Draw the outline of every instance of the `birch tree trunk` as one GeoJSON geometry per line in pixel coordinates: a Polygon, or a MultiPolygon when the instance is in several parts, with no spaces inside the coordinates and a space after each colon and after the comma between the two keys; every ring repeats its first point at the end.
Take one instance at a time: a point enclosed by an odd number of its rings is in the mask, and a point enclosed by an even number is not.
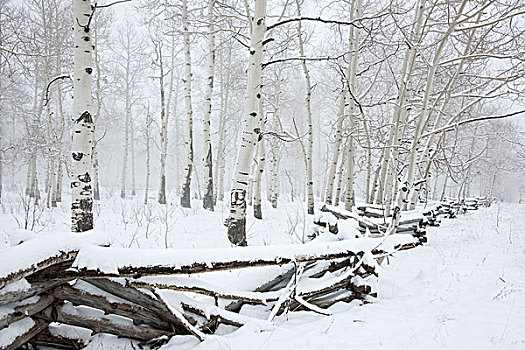
{"type": "Polygon", "coordinates": [[[247,74],[247,87],[245,101],[245,116],[243,132],[232,183],[231,193],[230,216],[228,220],[228,238],[233,244],[243,246],[247,245],[246,238],[246,193],[248,182],[250,175],[250,167],[254,148],[258,141],[260,133],[258,122],[259,120],[259,102],[262,98],[262,67],[263,45],[264,36],[266,29],[265,19],[266,15],[266,0],[255,0],[255,9],[252,24],[253,29],[250,42],[249,57],[249,62],[247,74]]]}
{"type": "Polygon", "coordinates": [[[203,160],[204,164],[203,170],[204,176],[204,180],[203,184],[204,188],[203,204],[203,208],[212,211],[214,210],[213,179],[213,162],[210,130],[211,126],[210,123],[212,108],[212,100],[214,83],[215,67],[215,50],[214,17],[213,13],[214,9],[215,0],[209,0],[208,3],[207,15],[208,27],[208,38],[210,47],[210,51],[208,57],[208,81],[205,100],[204,113],[204,123],[203,127],[204,141],[203,160]]]}
{"type": "Polygon", "coordinates": [[[183,30],[185,59],[185,76],[184,81],[185,85],[184,89],[185,95],[184,99],[185,103],[188,136],[187,134],[186,147],[187,156],[186,165],[184,171],[185,172],[181,198],[181,206],[185,208],[191,208],[191,178],[193,166],[193,116],[191,96],[191,81],[192,77],[190,43],[190,38],[188,16],[187,0],[183,0],[182,5],[182,14],[183,30]]]}
{"type": "Polygon", "coordinates": [[[92,53],[91,31],[87,24],[91,14],[91,2],[84,0],[73,0],[74,55],[74,80],[73,84],[74,110],[71,158],[72,222],[72,232],[83,232],[94,228],[92,208],[93,204],[91,170],[92,161],[91,157],[92,147],[93,121],[91,113],[92,53]]]}

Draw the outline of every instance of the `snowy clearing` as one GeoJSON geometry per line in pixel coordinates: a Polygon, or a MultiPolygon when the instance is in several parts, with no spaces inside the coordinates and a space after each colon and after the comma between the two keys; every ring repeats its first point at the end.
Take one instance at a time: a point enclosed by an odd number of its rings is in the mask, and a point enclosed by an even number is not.
{"type": "Polygon", "coordinates": [[[333,316],[322,316],[307,312],[298,312],[280,316],[276,320],[276,327],[270,331],[263,331],[255,327],[246,326],[232,333],[221,336],[208,336],[202,344],[191,337],[174,337],[164,349],[333,349],[348,348],[387,349],[459,349],[463,348],[492,349],[524,349],[525,342],[525,206],[497,204],[491,207],[462,215],[457,219],[444,219],[441,227],[429,228],[429,242],[421,247],[399,253],[380,269],[377,284],[378,297],[373,303],[364,305],[350,305],[339,303],[332,307],[333,316]]]}

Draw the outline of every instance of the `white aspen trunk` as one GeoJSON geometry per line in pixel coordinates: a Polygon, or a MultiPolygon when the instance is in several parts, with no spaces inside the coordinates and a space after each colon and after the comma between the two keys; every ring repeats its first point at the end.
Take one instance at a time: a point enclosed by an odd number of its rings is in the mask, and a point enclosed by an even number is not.
{"type": "MultiPolygon", "coordinates": [[[[56,90],[57,94],[57,113],[60,118],[60,124],[61,122],[59,133],[58,132],[59,138],[57,148],[57,157],[56,184],[54,190],[54,199],[55,203],[60,203],[62,200],[63,169],[63,140],[66,126],[64,113],[63,110],[63,102],[61,90],[61,85],[58,81],[56,90]]],[[[61,68],[61,62],[59,58],[57,58],[57,66],[61,68]]],[[[93,137],[94,139],[94,132],[93,137]]]]}
{"type": "Polygon", "coordinates": [[[228,238],[233,244],[242,246],[247,245],[246,238],[246,192],[250,175],[250,167],[254,148],[258,141],[260,133],[258,122],[259,102],[262,98],[262,67],[263,45],[264,36],[266,29],[265,19],[266,15],[266,0],[255,0],[255,8],[252,25],[253,30],[251,36],[249,54],[249,61],[247,75],[247,87],[245,101],[245,118],[243,132],[231,188],[231,203],[230,216],[228,220],[228,238]]]}
{"type": "Polygon", "coordinates": [[[179,79],[176,79],[175,90],[175,97],[173,103],[173,112],[172,110],[174,129],[174,136],[175,144],[174,142],[175,164],[175,175],[174,186],[176,193],[176,195],[180,195],[181,185],[181,180],[180,182],[181,177],[180,154],[179,150],[180,142],[176,141],[181,139],[180,135],[179,124],[180,119],[177,118],[178,104],[179,100],[178,99],[180,86],[179,79]]]}
{"type": "Polygon", "coordinates": [[[126,187],[128,168],[129,141],[131,110],[130,92],[129,75],[129,54],[128,59],[126,64],[125,91],[125,120],[124,133],[123,156],[123,160],[121,178],[121,190],[120,197],[125,199],[126,195],[126,187]]]}
{"type": "Polygon", "coordinates": [[[344,116],[344,112],[346,101],[346,89],[343,90],[340,96],[340,100],[339,107],[337,115],[337,120],[335,134],[335,140],[332,157],[332,160],[327,179],[327,187],[325,197],[325,202],[330,205],[333,204],[333,193],[336,173],[339,157],[342,139],[342,131],[344,116]]]}
{"type": "MultiPolygon", "coordinates": [[[[52,205],[53,194],[55,186],[55,143],[53,119],[53,114],[51,111],[51,104],[47,101],[45,110],[47,115],[47,125],[48,129],[47,136],[47,167],[45,188],[46,190],[46,205],[49,209],[52,205]]],[[[43,3],[41,7],[42,26],[44,39],[44,43],[43,47],[44,51],[44,64],[43,73],[45,81],[49,83],[51,73],[49,53],[50,53],[49,46],[49,41],[51,37],[49,33],[48,13],[45,12],[46,8],[43,3]]],[[[54,205],[56,208],[56,201],[54,205]]]]}
{"type": "Polygon", "coordinates": [[[343,190],[342,188],[343,180],[344,176],[345,164],[348,158],[344,156],[347,154],[347,144],[344,145],[342,152],[343,156],[341,157],[341,161],[337,177],[337,182],[336,193],[334,198],[333,203],[334,206],[338,206],[341,200],[341,194],[343,190]]]}
{"type": "Polygon", "coordinates": [[[56,148],[54,133],[53,119],[52,118],[53,115],[50,108],[50,103],[47,103],[46,108],[48,119],[48,166],[47,177],[46,190],[47,194],[46,199],[46,205],[48,208],[52,207],[56,207],[56,202],[54,198],[54,194],[56,186],[56,170],[55,166],[56,148]]]}
{"type": "MultiPolygon", "coordinates": [[[[94,200],[100,200],[100,182],[99,171],[98,148],[96,133],[98,121],[100,117],[102,100],[101,97],[101,75],[100,62],[98,52],[98,39],[97,30],[96,19],[95,17],[94,39],[94,50],[93,54],[94,60],[94,64],[96,72],[96,77],[95,82],[96,88],[95,92],[96,108],[95,112],[94,121],[93,140],[94,144],[92,157],[93,183],[93,189],[94,187],[93,196],[94,200]]],[[[60,162],[60,166],[62,165],[60,162]]]]}
{"type": "MultiPolygon", "coordinates": [[[[427,125],[433,113],[437,108],[437,105],[442,96],[446,94],[446,96],[438,112],[434,127],[437,128],[441,126],[442,120],[452,96],[452,94],[463,71],[463,69],[466,59],[461,59],[447,87],[440,95],[429,112],[427,118],[427,125]]],[[[421,165],[427,164],[427,168],[424,179],[426,184],[428,180],[430,172],[429,172],[432,160],[437,153],[432,150],[438,148],[443,136],[442,133],[437,143],[435,140],[438,134],[431,134],[428,139],[427,142],[418,162],[421,165]]],[[[415,186],[411,196],[409,208],[411,210],[415,209],[421,189],[424,184],[423,181],[419,186],[415,186]]],[[[462,56],[468,56],[476,30],[475,28],[470,33],[462,56]]],[[[475,23],[476,25],[480,20],[483,12],[480,12],[475,23]]]]}
{"type": "Polygon", "coordinates": [[[57,203],[61,203],[62,202],[62,198],[63,178],[63,160],[59,158],[58,163],[57,173],[56,190],[56,197],[55,199],[57,203]]]}
{"type": "Polygon", "coordinates": [[[438,173],[437,175],[438,170],[437,166],[435,166],[434,179],[434,184],[432,189],[432,193],[431,200],[436,200],[437,196],[437,192],[439,180],[439,178],[438,173]]]}
{"type": "Polygon", "coordinates": [[[404,182],[397,193],[396,206],[393,213],[392,222],[388,229],[387,234],[395,233],[398,227],[401,216],[400,212],[402,208],[407,206],[407,197],[412,187],[415,173],[416,157],[422,131],[422,125],[427,111],[429,100],[434,83],[435,74],[438,67],[442,52],[449,37],[454,31],[459,17],[463,15],[463,11],[468,0],[463,0],[456,14],[450,23],[447,31],[440,40],[438,46],[435,51],[433,59],[429,70],[427,76],[426,84],[423,97],[421,110],[416,119],[416,124],[414,132],[414,138],[412,143],[408,167],[404,182]]]}
{"type": "Polygon", "coordinates": [[[91,33],[87,23],[91,13],[91,2],[84,0],[73,0],[74,48],[74,80],[73,84],[74,110],[71,157],[72,222],[72,232],[83,232],[94,228],[92,208],[93,204],[91,170],[92,161],[91,157],[92,147],[93,121],[91,113],[92,52],[91,33]]]}
{"type": "MultiPolygon", "coordinates": [[[[416,52],[415,48],[411,44],[405,52],[401,71],[402,77],[400,89],[397,98],[391,122],[391,127],[388,140],[382,161],[381,170],[381,174],[379,180],[379,186],[375,203],[380,204],[386,204],[388,207],[385,212],[385,216],[389,216],[391,203],[386,201],[385,196],[391,196],[392,186],[395,180],[395,167],[394,163],[397,159],[396,149],[392,147],[397,140],[403,135],[398,136],[401,116],[404,110],[407,99],[407,91],[415,68],[416,52]]],[[[420,0],[414,16],[414,22],[412,30],[412,42],[416,41],[420,38],[423,21],[423,15],[425,8],[426,0],[420,0]]]]}
{"type": "MultiPolygon", "coordinates": [[[[349,92],[349,111],[348,115],[349,125],[348,124],[349,132],[347,143],[347,164],[346,187],[345,210],[351,211],[355,203],[354,192],[355,160],[355,149],[353,133],[354,125],[354,120],[357,106],[356,96],[358,96],[357,91],[357,68],[359,53],[360,32],[358,28],[351,25],[349,39],[351,59],[350,60],[347,72],[347,76],[349,92]]],[[[352,1],[350,19],[361,18],[362,6],[361,0],[352,1]]]]}
{"type": "Polygon", "coordinates": [[[167,147],[167,140],[168,132],[167,134],[168,125],[167,110],[168,106],[166,106],[164,83],[164,67],[162,49],[162,44],[160,41],[154,46],[157,52],[158,64],[160,69],[159,82],[160,91],[161,113],[161,130],[160,134],[161,138],[161,148],[160,161],[161,165],[160,170],[160,183],[158,196],[158,200],[159,204],[166,204],[166,169],[167,147]]]}
{"type": "MultiPolygon", "coordinates": [[[[397,190],[398,182],[398,168],[399,149],[396,147],[392,147],[387,150],[390,160],[388,163],[387,174],[385,181],[383,195],[384,193],[384,198],[382,202],[384,205],[384,213],[385,217],[389,217],[391,214],[391,209],[393,204],[394,194],[397,190]]],[[[393,124],[394,143],[390,146],[400,145],[405,132],[404,132],[408,115],[407,105],[408,103],[408,93],[406,90],[412,74],[412,70],[413,66],[411,66],[409,71],[410,73],[407,77],[404,94],[404,99],[400,105],[398,114],[394,126],[393,124]]],[[[415,60],[415,54],[413,54],[413,59],[415,60]]]]}
{"type": "Polygon", "coordinates": [[[384,157],[385,153],[386,152],[382,152],[380,158],[379,158],[376,170],[374,172],[374,178],[372,182],[370,195],[369,198],[369,202],[366,203],[373,203],[373,199],[375,198],[376,192],[379,186],[379,176],[381,168],[382,161],[382,157],[384,157]]]}
{"type": "Polygon", "coordinates": [[[144,204],[148,204],[149,189],[150,183],[151,169],[150,164],[151,156],[150,158],[151,140],[151,126],[153,122],[150,113],[150,108],[148,103],[146,115],[145,142],[146,140],[146,176],[145,183],[144,200],[144,204]]]}
{"type": "Polygon", "coordinates": [[[216,188],[215,195],[217,200],[223,201],[224,197],[224,181],[225,155],[226,117],[228,113],[229,101],[229,93],[231,81],[230,79],[231,55],[231,49],[229,46],[227,49],[226,77],[221,76],[221,112],[219,126],[219,134],[218,147],[216,166],[216,180],[214,181],[216,188]]]}
{"type": "MultiPolygon", "coordinates": [[[[271,144],[272,164],[271,169],[270,184],[270,199],[273,208],[277,208],[278,203],[279,191],[279,174],[280,152],[280,141],[275,139],[271,144]]],[[[275,107],[273,115],[274,119],[274,125],[273,127],[275,131],[282,132],[282,124],[280,120],[281,89],[281,79],[282,69],[280,66],[278,69],[276,86],[275,87],[276,98],[275,107]]]]}
{"type": "MultiPolygon", "coordinates": [[[[302,67],[306,83],[306,108],[307,112],[308,134],[306,157],[307,187],[307,208],[308,214],[314,214],[314,194],[313,171],[313,145],[314,141],[311,102],[311,98],[312,92],[310,75],[308,67],[304,59],[302,62],[302,67]]],[[[301,21],[298,21],[299,52],[301,57],[305,57],[304,50],[304,45],[302,35],[302,28],[301,21]]],[[[296,0],[297,9],[299,18],[301,15],[299,2],[296,0]]]]}
{"type": "MultiPolygon", "coordinates": [[[[345,210],[352,211],[352,207],[353,207],[355,203],[354,192],[354,183],[355,161],[355,147],[353,137],[349,134],[347,141],[346,157],[347,159],[346,179],[345,202],[345,210]]],[[[349,124],[353,126],[353,122],[349,124]]]]}
{"type": "MultiPolygon", "coordinates": [[[[257,165],[254,177],[254,190],[253,203],[254,217],[258,219],[263,219],[262,212],[262,175],[264,171],[266,154],[265,147],[265,141],[263,137],[258,143],[259,151],[258,149],[257,165]]],[[[260,130],[262,134],[264,131],[264,121],[263,114],[262,101],[258,101],[260,102],[259,110],[259,114],[260,120],[259,119],[260,130]]]]}
{"type": "Polygon", "coordinates": [[[279,161],[278,156],[275,152],[273,156],[271,175],[271,196],[270,201],[271,199],[272,208],[276,209],[278,207],[279,189],[280,188],[279,183],[279,161]]]}
{"type": "MultiPolygon", "coordinates": [[[[38,79],[40,78],[37,74],[35,77],[35,90],[33,106],[35,113],[32,119],[32,125],[29,126],[29,131],[31,134],[33,140],[36,140],[37,136],[39,133],[40,120],[43,110],[43,105],[45,97],[45,89],[39,89],[38,79]],[[39,96],[38,91],[42,91],[39,96]]],[[[30,198],[38,198],[39,194],[38,188],[37,159],[37,147],[33,141],[30,145],[31,156],[29,163],[26,193],[30,198]]]]}
{"type": "Polygon", "coordinates": [[[467,160],[469,161],[465,175],[463,185],[463,198],[467,198],[470,194],[470,193],[471,171],[473,163],[474,162],[470,161],[475,151],[475,149],[477,138],[477,134],[479,126],[479,124],[477,124],[474,130],[474,133],[472,139],[471,145],[469,151],[467,160]]]}
{"type": "MultiPolygon", "coordinates": [[[[63,98],[61,90],[61,80],[56,82],[56,102],[57,100],[56,111],[57,119],[59,123],[56,134],[56,155],[55,159],[56,163],[55,178],[55,185],[53,189],[52,206],[62,201],[63,161],[63,153],[64,135],[66,131],[66,120],[63,109],[63,98]]],[[[63,53],[61,45],[55,45],[56,63],[56,71],[58,76],[62,71],[62,59],[63,53]]],[[[54,16],[55,32],[59,34],[62,20],[60,15],[57,12],[54,16]]]]}
{"type": "Polygon", "coordinates": [[[191,208],[191,178],[193,166],[193,116],[191,96],[191,82],[192,78],[190,38],[188,16],[187,0],[183,0],[182,5],[183,36],[184,40],[185,62],[184,95],[187,124],[187,131],[186,150],[187,154],[186,165],[184,171],[184,179],[181,198],[181,206],[185,208],[191,208]]]}
{"type": "Polygon", "coordinates": [[[203,160],[204,166],[203,168],[204,178],[203,187],[204,185],[203,208],[212,211],[214,210],[213,187],[213,165],[212,148],[210,130],[211,126],[210,123],[212,108],[212,100],[214,83],[215,67],[215,52],[214,15],[213,13],[215,0],[208,0],[207,18],[208,24],[208,38],[210,47],[210,51],[208,57],[208,81],[205,100],[204,113],[204,123],[203,127],[204,141],[203,160]]]}
{"type": "Polygon", "coordinates": [[[135,152],[134,131],[134,127],[133,120],[131,120],[130,123],[131,148],[131,195],[134,196],[136,195],[136,177],[135,158],[135,152]]]}
{"type": "Polygon", "coordinates": [[[363,125],[365,132],[367,143],[367,170],[365,184],[365,203],[371,203],[371,198],[372,198],[370,194],[371,190],[372,164],[372,157],[371,140],[369,130],[367,123],[367,119],[363,118],[363,125]]]}

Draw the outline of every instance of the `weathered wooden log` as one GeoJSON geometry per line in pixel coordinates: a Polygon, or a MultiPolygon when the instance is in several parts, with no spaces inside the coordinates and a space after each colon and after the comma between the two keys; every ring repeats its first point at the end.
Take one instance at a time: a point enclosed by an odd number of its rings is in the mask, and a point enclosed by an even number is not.
{"type": "Polygon", "coordinates": [[[28,316],[31,316],[39,312],[47,307],[53,303],[54,299],[53,295],[43,295],[38,298],[37,296],[38,300],[32,303],[21,305],[14,307],[14,311],[0,318],[0,329],[6,328],[10,324],[11,324],[28,316]]]}
{"type": "Polygon", "coordinates": [[[200,341],[204,341],[204,334],[198,329],[194,326],[195,322],[191,323],[189,322],[188,318],[186,318],[184,314],[175,308],[171,307],[166,303],[161,295],[152,287],[151,291],[164,306],[168,309],[172,316],[178,320],[178,323],[182,325],[188,332],[194,336],[200,341]]]}
{"type": "Polygon", "coordinates": [[[144,327],[131,324],[117,323],[106,317],[97,317],[93,315],[83,314],[82,310],[70,305],[67,309],[62,304],[57,306],[50,306],[34,316],[50,322],[57,322],[66,324],[90,329],[95,333],[104,333],[111,334],[132,339],[145,340],[149,340],[164,335],[170,335],[171,332],[144,327]]]}
{"type": "MultiPolygon", "coordinates": [[[[34,324],[22,333],[18,335],[14,338],[8,344],[4,344],[0,345],[0,350],[13,350],[18,348],[29,341],[35,336],[41,332],[48,327],[48,322],[41,320],[35,320],[31,321],[31,317],[26,319],[34,324]]],[[[9,331],[9,328],[8,328],[3,331],[9,331]]],[[[21,320],[17,322],[24,322],[24,320],[21,320]]]]}
{"type": "MultiPolygon", "coordinates": [[[[239,327],[243,326],[244,322],[238,314],[225,310],[219,310],[218,307],[211,311],[207,307],[206,309],[197,305],[194,303],[181,302],[181,306],[182,306],[184,310],[205,318],[211,318],[207,321],[213,321],[224,324],[239,327]]],[[[211,330],[207,326],[206,322],[200,329],[207,330],[205,329],[211,330]]]]}
{"type": "Polygon", "coordinates": [[[150,283],[138,281],[136,282],[130,282],[129,285],[136,288],[140,288],[153,289],[151,288],[172,290],[182,292],[188,292],[205,295],[218,299],[226,299],[243,301],[247,303],[264,305],[269,302],[275,301],[279,298],[277,294],[269,292],[252,292],[238,291],[231,289],[226,289],[223,287],[215,286],[196,281],[190,281],[188,280],[177,283],[177,281],[172,281],[168,284],[160,283],[150,283]]]}
{"type": "Polygon", "coordinates": [[[42,347],[55,349],[74,350],[78,350],[84,348],[85,344],[81,340],[75,339],[71,339],[58,336],[51,334],[48,329],[45,329],[30,340],[29,343],[34,346],[38,347],[42,347]]]}
{"type": "MultiPolygon", "coordinates": [[[[353,294],[346,292],[336,296],[325,297],[317,299],[309,300],[309,303],[312,303],[317,306],[321,308],[326,309],[339,302],[343,302],[348,303],[354,300],[361,300],[361,298],[353,294]]],[[[299,303],[294,300],[291,306],[290,304],[290,310],[295,311],[303,311],[303,310],[307,311],[308,309],[299,303]]]]}
{"type": "Polygon", "coordinates": [[[162,321],[167,322],[174,328],[177,334],[184,334],[183,328],[181,328],[176,318],[172,316],[168,309],[156,299],[148,295],[133,287],[126,287],[117,282],[106,279],[93,279],[84,281],[87,282],[106,292],[141,306],[155,313],[162,321]]]}
{"type": "MultiPolygon", "coordinates": [[[[206,253],[212,253],[217,260],[213,260],[210,256],[200,257],[196,253],[194,263],[186,262],[179,264],[163,264],[141,265],[137,266],[129,265],[122,266],[122,261],[135,261],[136,252],[132,250],[119,250],[119,254],[111,257],[111,248],[93,247],[88,255],[95,254],[106,255],[113,259],[117,272],[102,272],[94,265],[93,269],[82,267],[77,270],[72,269],[58,273],[52,278],[58,280],[79,278],[83,279],[95,279],[113,277],[125,277],[138,278],[151,275],[166,275],[189,274],[265,266],[285,265],[292,262],[304,263],[322,260],[329,260],[347,257],[357,253],[351,249],[361,249],[360,246],[373,249],[375,242],[369,241],[362,241],[362,245],[348,241],[337,241],[318,246],[314,244],[305,245],[247,247],[210,250],[206,253]],[[234,260],[224,260],[221,254],[231,255],[233,250],[238,258],[234,260]],[[319,248],[324,250],[320,253],[316,252],[319,248]]],[[[163,251],[167,254],[160,255],[163,262],[173,252],[163,251]]]]}
{"type": "MultiPolygon", "coordinates": [[[[285,271],[274,278],[264,283],[260,286],[255,289],[254,292],[266,292],[274,290],[279,286],[283,284],[286,285],[295,272],[295,268],[291,265],[285,270],[285,271]]],[[[242,307],[245,303],[241,301],[237,301],[229,304],[225,307],[225,310],[237,313],[241,310],[242,307]]],[[[212,328],[212,324],[210,323],[205,326],[208,328],[212,328]]]]}
{"type": "MultiPolygon", "coordinates": [[[[37,272],[58,264],[66,262],[72,262],[76,258],[78,251],[73,250],[71,251],[66,251],[58,253],[54,256],[44,259],[41,261],[37,262],[30,267],[17,271],[12,272],[4,276],[0,276],[0,290],[6,285],[17,281],[23,278],[27,277],[36,273],[37,272]]],[[[48,278],[43,278],[39,281],[46,280],[48,278]]]]}
{"type": "Polygon", "coordinates": [[[54,289],[54,294],[57,299],[66,300],[70,302],[74,305],[83,305],[88,306],[102,310],[107,314],[114,314],[132,319],[135,325],[148,324],[155,328],[168,331],[172,330],[171,324],[167,321],[163,321],[154,313],[139,306],[116,302],[111,302],[103,296],[91,294],[68,285],[64,285],[54,289]]]}
{"type": "Polygon", "coordinates": [[[56,286],[66,283],[66,281],[62,281],[53,281],[33,282],[28,290],[18,291],[2,292],[0,289],[0,305],[4,305],[20,301],[45,292],[50,289],[56,286]]]}

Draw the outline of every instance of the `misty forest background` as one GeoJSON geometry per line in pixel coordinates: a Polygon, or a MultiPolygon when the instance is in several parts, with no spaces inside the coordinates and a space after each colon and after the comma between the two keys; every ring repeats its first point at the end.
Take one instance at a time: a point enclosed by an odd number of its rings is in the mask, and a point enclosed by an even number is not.
{"type": "MultiPolygon", "coordinates": [[[[440,1],[301,1],[281,0],[268,2],[262,64],[262,113],[264,121],[252,159],[248,198],[250,205],[255,192],[276,207],[283,201],[307,201],[310,170],[315,200],[343,201],[347,199],[380,204],[393,203],[409,170],[413,172],[409,197],[438,200],[444,197],[494,196],[511,201],[521,201],[524,196],[525,138],[522,121],[525,47],[524,24],[525,2],[516,0],[440,1]],[[471,122],[467,120],[486,117],[499,119],[471,122]]],[[[190,189],[191,207],[199,206],[212,188],[213,204],[228,200],[244,124],[248,60],[254,8],[252,2],[232,0],[201,2],[140,0],[97,4],[92,20],[93,62],[92,111],[95,126],[93,155],[93,186],[95,199],[139,196],[144,202],[159,201],[179,205],[184,186],[190,189]],[[206,134],[211,136],[211,157],[206,134]]],[[[16,201],[27,201],[51,208],[66,199],[69,188],[70,149],[73,108],[73,46],[71,1],[54,0],[0,1],[0,192],[3,206],[7,192],[16,201]]]]}

